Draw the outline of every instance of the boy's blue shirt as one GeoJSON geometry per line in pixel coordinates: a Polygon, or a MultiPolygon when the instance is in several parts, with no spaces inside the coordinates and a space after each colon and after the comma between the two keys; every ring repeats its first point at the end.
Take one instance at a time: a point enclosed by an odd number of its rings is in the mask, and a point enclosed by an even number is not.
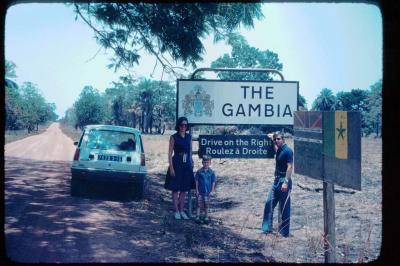
{"type": "Polygon", "coordinates": [[[212,184],[215,183],[216,179],[216,177],[214,171],[210,168],[209,167],[207,171],[205,171],[204,166],[197,171],[195,176],[195,180],[198,181],[198,189],[200,194],[203,195],[209,195],[209,192],[210,194],[212,188],[212,184]]]}

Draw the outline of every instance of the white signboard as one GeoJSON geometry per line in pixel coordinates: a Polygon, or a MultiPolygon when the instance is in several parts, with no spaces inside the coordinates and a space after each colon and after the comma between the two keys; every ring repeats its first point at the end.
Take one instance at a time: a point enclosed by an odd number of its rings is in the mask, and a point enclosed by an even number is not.
{"type": "Polygon", "coordinates": [[[188,80],[178,79],[177,84],[177,117],[186,116],[191,124],[248,124],[263,125],[293,125],[293,116],[295,111],[297,111],[297,104],[299,83],[292,81],[274,81],[270,82],[252,81],[232,81],[210,80],[188,80]]]}

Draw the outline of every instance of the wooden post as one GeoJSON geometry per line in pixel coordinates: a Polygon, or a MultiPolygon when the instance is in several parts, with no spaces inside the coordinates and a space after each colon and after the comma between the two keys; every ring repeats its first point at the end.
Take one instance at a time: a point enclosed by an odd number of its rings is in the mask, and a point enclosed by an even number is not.
{"type": "Polygon", "coordinates": [[[323,201],[324,223],[324,249],[325,263],[336,263],[336,252],[335,229],[335,212],[334,189],[334,183],[323,182],[323,201]]]}
{"type": "MultiPolygon", "coordinates": [[[[192,216],[192,190],[191,188],[188,192],[188,215],[190,219],[192,216]]],[[[193,135],[192,134],[192,127],[190,127],[189,132],[189,134],[193,135]]],[[[189,160],[191,160],[192,156],[192,154],[190,154],[190,156],[189,160]]],[[[192,143],[191,146],[192,148],[192,143]]],[[[193,138],[193,136],[191,137],[193,138]]],[[[193,141],[193,139],[191,140],[193,141]]]]}

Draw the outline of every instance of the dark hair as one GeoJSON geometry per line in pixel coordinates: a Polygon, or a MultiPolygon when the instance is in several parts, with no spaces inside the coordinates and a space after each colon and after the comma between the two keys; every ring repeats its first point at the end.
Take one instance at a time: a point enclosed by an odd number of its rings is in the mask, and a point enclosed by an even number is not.
{"type": "Polygon", "coordinates": [[[212,157],[208,155],[203,155],[202,160],[203,161],[211,161],[212,157]]]}
{"type": "Polygon", "coordinates": [[[179,117],[176,124],[175,129],[177,131],[179,131],[179,126],[182,122],[186,121],[188,124],[187,128],[186,126],[186,131],[190,130],[189,129],[189,125],[188,120],[186,117],[179,117]]]}

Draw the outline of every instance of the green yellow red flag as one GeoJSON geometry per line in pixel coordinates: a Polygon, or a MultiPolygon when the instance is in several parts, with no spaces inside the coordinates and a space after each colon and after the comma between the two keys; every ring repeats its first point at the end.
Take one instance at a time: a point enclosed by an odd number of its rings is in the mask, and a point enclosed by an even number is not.
{"type": "Polygon", "coordinates": [[[339,159],[348,159],[348,125],[347,112],[343,111],[337,111],[335,112],[328,112],[324,113],[323,121],[324,139],[324,154],[331,157],[335,157],[339,159]]]}
{"type": "Polygon", "coordinates": [[[347,112],[343,111],[336,111],[335,114],[335,157],[341,159],[348,159],[348,133],[347,112]]]}

